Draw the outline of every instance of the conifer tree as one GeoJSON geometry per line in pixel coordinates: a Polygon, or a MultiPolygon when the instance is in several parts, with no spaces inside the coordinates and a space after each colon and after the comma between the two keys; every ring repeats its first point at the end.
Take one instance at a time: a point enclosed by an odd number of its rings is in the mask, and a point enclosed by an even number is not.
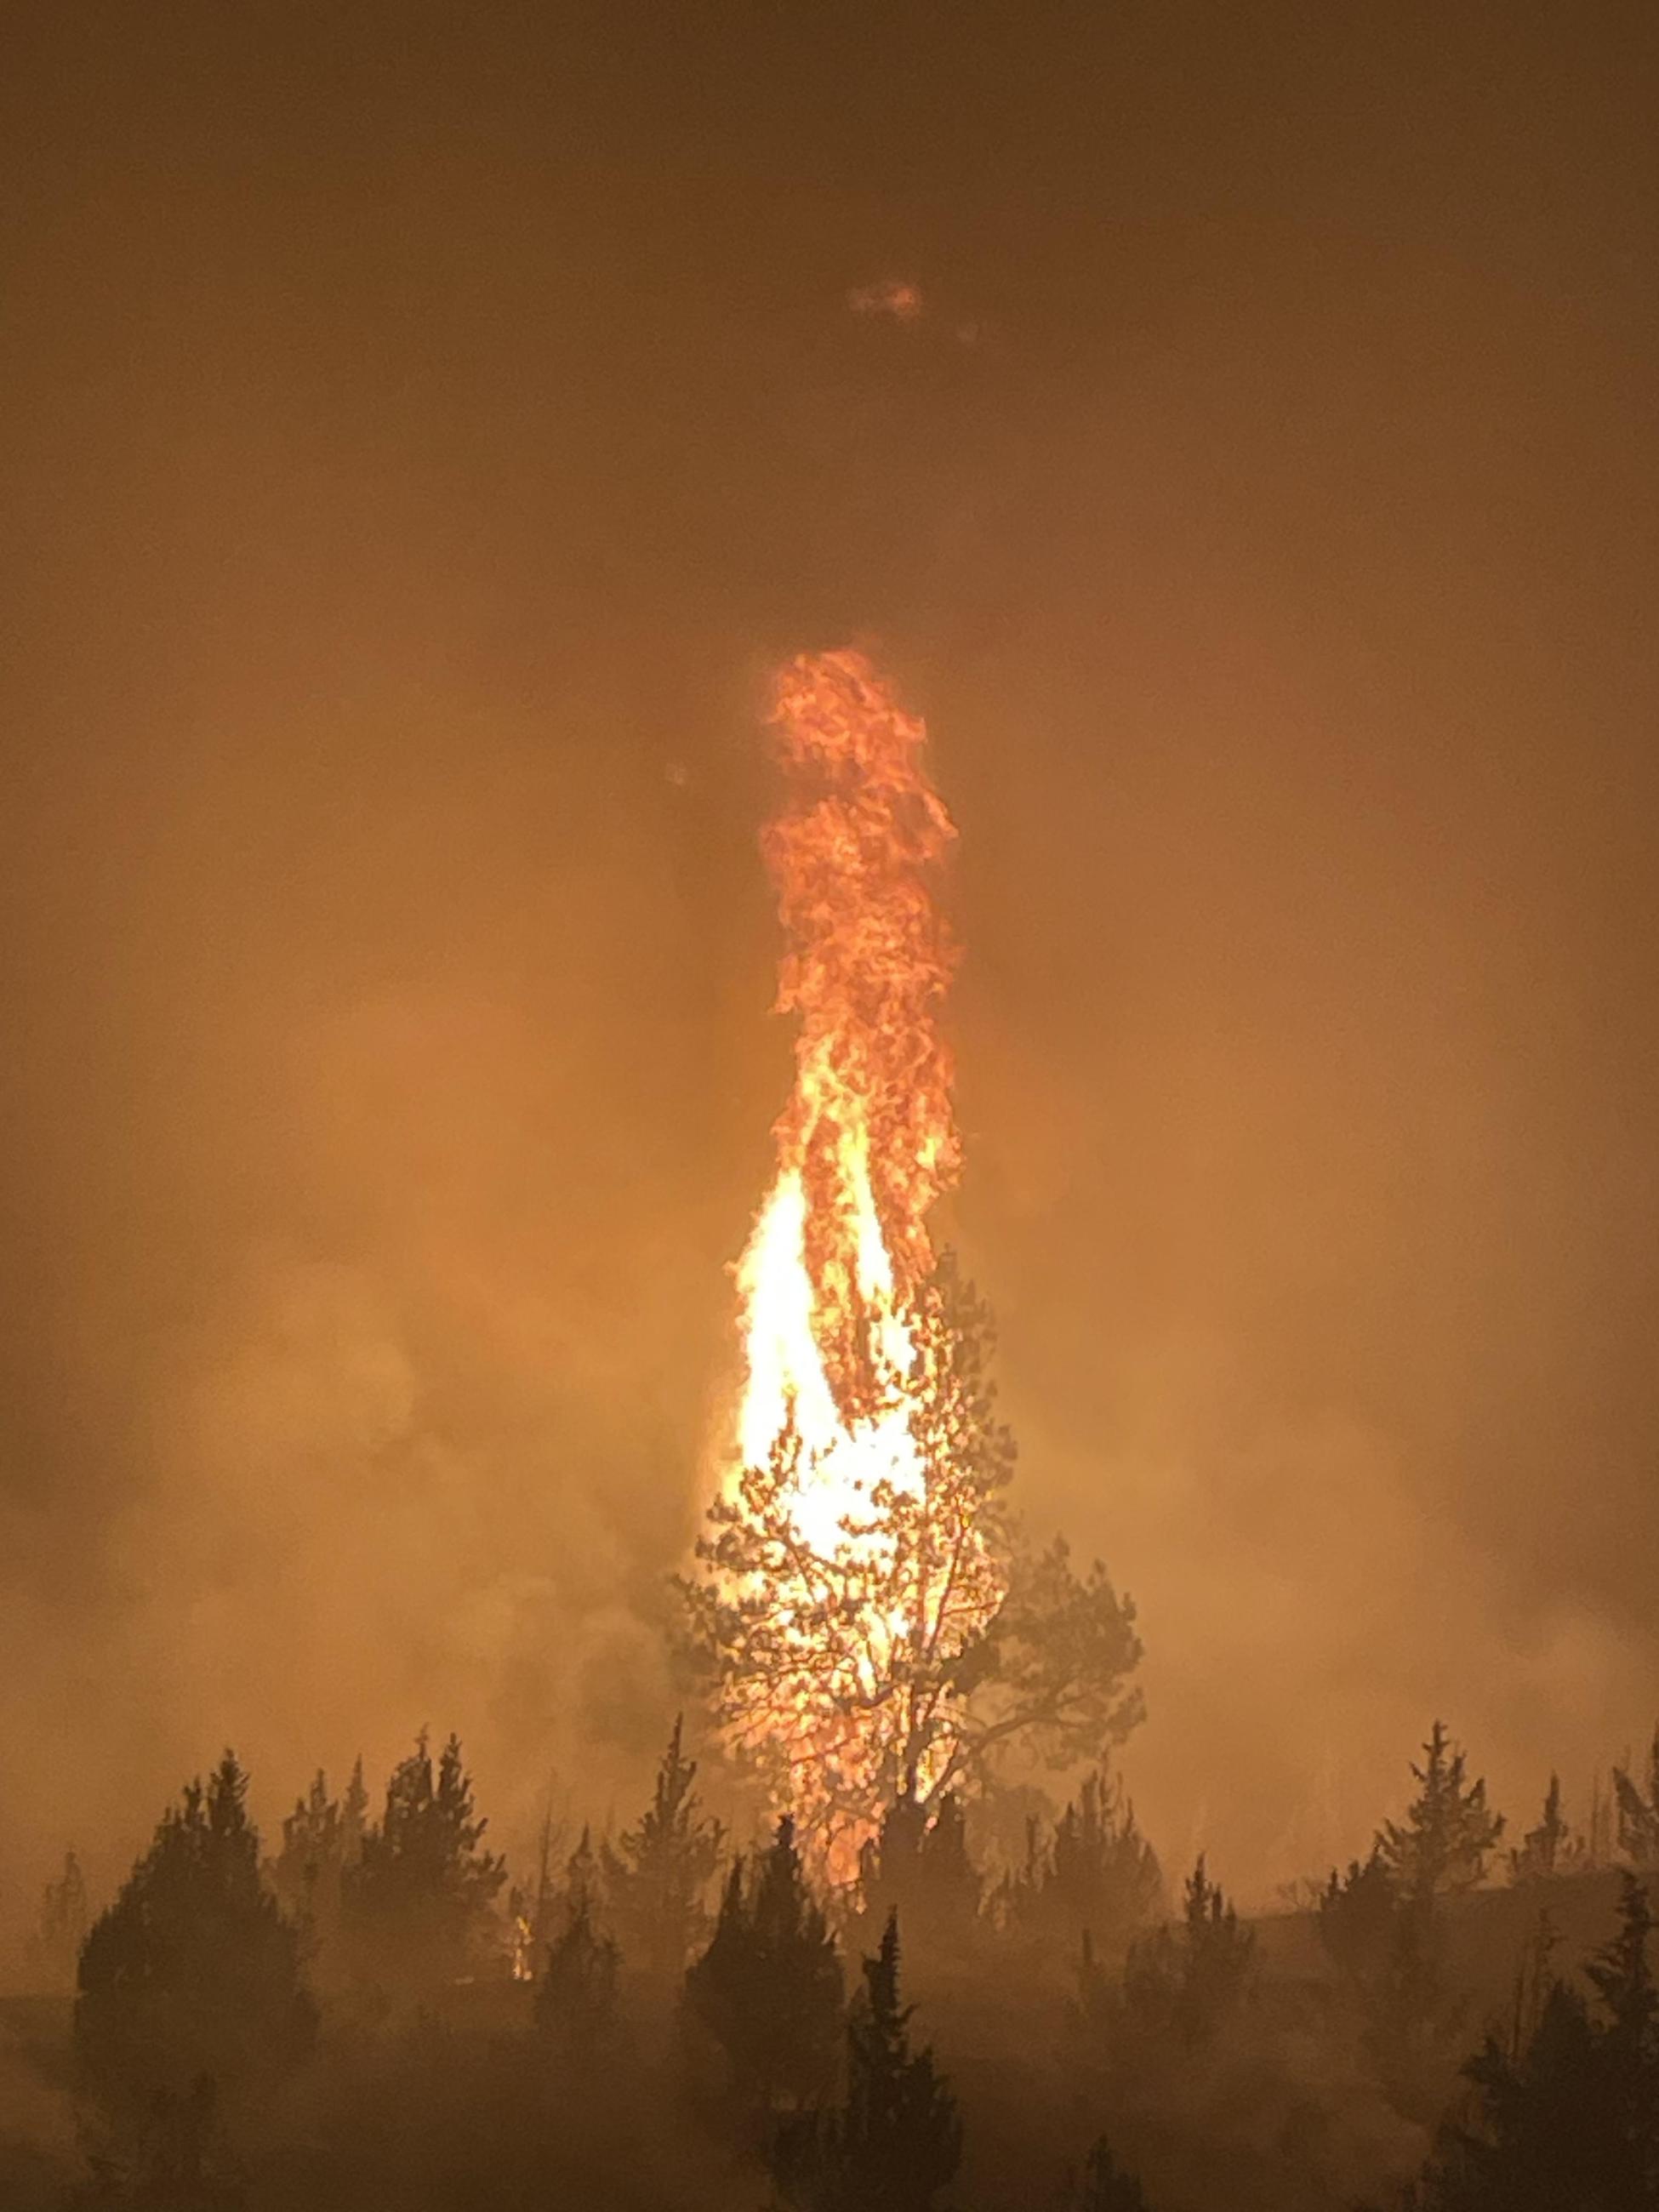
{"type": "Polygon", "coordinates": [[[1633,1867],[1643,1871],[1659,1870],[1659,1730],[1657,1727],[1649,1752],[1646,1794],[1623,1766],[1613,1767],[1613,1778],[1616,1807],[1619,1848],[1633,1867]]]}
{"type": "Polygon", "coordinates": [[[179,2096],[205,2074],[230,2091],[294,2063],[310,2047],[316,2015],[300,1979],[297,1935],[260,1879],[258,1834],[246,1811],[246,1777],[228,1751],[205,1785],[193,1781],[163,1817],[149,1848],[109,1909],[94,1923],[81,1956],[74,2040],[82,2078],[109,2106],[143,2107],[159,2093],[179,2096]]]}
{"type": "Polygon", "coordinates": [[[1333,1873],[1320,1904],[1319,1934],[1358,2006],[1366,2047],[1390,2098],[1399,2110],[1418,2119],[1431,2119],[1449,2090],[1465,2008],[1450,1984],[1443,1909],[1446,1902],[1480,1885],[1505,1824],[1488,1806],[1484,1779],[1468,1779],[1465,1752],[1453,1746],[1443,1722],[1435,1721],[1420,1764],[1410,1767],[1419,1788],[1402,1820],[1382,1823],[1366,1862],[1352,1862],[1346,1878],[1333,1873]]]}
{"type": "Polygon", "coordinates": [[[890,1915],[878,1953],[863,1962],[864,1989],[854,2005],[848,2026],[847,2082],[843,2103],[833,2112],[802,2116],[781,2131],[771,2155],[773,2175],[785,2203],[803,2212],[927,2212],[961,2162],[962,2131],[955,2100],[939,2074],[930,2049],[911,2051],[908,2032],[910,2009],[900,2004],[898,1919],[890,1915]]]}
{"type": "Polygon", "coordinates": [[[1131,2010],[1143,2027],[1172,2032],[1188,2047],[1212,2037],[1246,1996],[1254,1967],[1255,1940],[1219,1887],[1208,1878],[1205,1856],[1200,1854],[1184,1887],[1182,1918],[1178,1937],[1166,1926],[1132,1947],[1125,1972],[1125,1993],[1131,2010]]]}
{"type": "Polygon", "coordinates": [[[482,1963],[495,1944],[494,1902],[507,1877],[504,1862],[483,1846],[488,1820],[477,1815],[458,1738],[450,1735],[434,1768],[423,1730],[412,1753],[394,1771],[388,1784],[383,1819],[363,1833],[361,1856],[344,1875],[342,1917],[361,1974],[386,1989],[406,1990],[451,1982],[482,1963]]]}
{"type": "Polygon", "coordinates": [[[1074,1951],[1085,1934],[1095,1954],[1115,1949],[1119,1954],[1158,1906],[1164,1882],[1156,1855],[1137,1826],[1133,1811],[1120,1786],[1103,1767],[1085,1778],[1077,1796],[1068,1802],[1045,1844],[1036,1820],[1028,1823],[1026,1864],[1004,1885],[1001,1903],[1004,1916],[1012,1924],[1051,1942],[1063,1952],[1074,1951]]]}
{"type": "Polygon", "coordinates": [[[1322,1943],[1342,1974],[1357,1986],[1367,1987],[1381,1978],[1393,1953],[1399,1896],[1392,1875],[1380,1851],[1375,1847],[1364,1861],[1351,1861],[1344,1875],[1333,1869],[1319,1901],[1317,1927],[1322,1943]]]}
{"type": "Polygon", "coordinates": [[[1561,1790],[1559,1777],[1552,1771],[1539,1824],[1524,1833],[1520,1847],[1510,1852],[1511,1881],[1517,1884],[1550,1880],[1576,1863],[1578,1855],[1561,1808],[1561,1790]]]}
{"type": "Polygon", "coordinates": [[[1139,2180],[1118,2166],[1107,2137],[1102,2136],[1092,2145],[1082,2173],[1070,2199],[1069,2212],[1151,2212],[1139,2180]]]}
{"type": "Polygon", "coordinates": [[[913,1947],[928,1957],[948,1954],[959,1962],[972,1941],[980,1911],[982,1883],[968,1847],[965,1821],[959,1796],[949,1791],[929,1808],[906,1790],[887,1808],[876,1837],[866,1846],[861,1859],[860,1892],[862,1921],[879,1928],[896,1911],[913,1947]]]}
{"type": "Polygon", "coordinates": [[[1407,2212],[1653,2212],[1659,2201],[1659,2046],[1656,2041],[1656,1995],[1647,1951],[1653,1919],[1644,1889],[1626,1874],[1620,1902],[1620,1930],[1586,1969],[1600,2005],[1594,2010],[1577,1989],[1550,1978],[1530,2010],[1530,2027],[1508,2049],[1492,2034],[1464,2070],[1474,2100],[1470,2113],[1442,2125],[1434,2154],[1406,2197],[1407,2212]]]}
{"type": "Polygon", "coordinates": [[[781,1819],[772,1846],[754,1868],[738,1859],[730,1874],[708,1948],[688,1971],[684,1998],[689,2016],[723,2053],[729,2084],[738,2103],[759,2120],[807,2105],[823,2094],[833,2075],[842,2016],[843,1987],[840,1960],[823,1911],[807,1887],[790,1818],[781,1819]]]}
{"type": "Polygon", "coordinates": [[[663,1986],[678,1982],[694,1945],[707,1933],[706,1894],[719,1863],[722,1832],[719,1822],[702,1815],[694,1788],[697,1763],[684,1756],[683,1716],[677,1718],[656,1778],[652,1802],[635,1827],[623,1832],[617,1847],[605,1844],[600,1856],[607,1918],[622,1942],[624,1954],[650,1983],[663,1986]]]}
{"type": "Polygon", "coordinates": [[[283,1820],[282,1848],[268,1869],[270,1882],[289,1916],[301,1930],[308,1959],[331,1945],[337,1933],[343,1884],[349,1870],[356,1865],[362,1853],[363,1789],[359,1759],[344,1801],[331,1798],[324,1771],[318,1769],[307,1796],[296,1800],[292,1812],[283,1820]]]}
{"type": "Polygon", "coordinates": [[[1452,1746],[1443,1723],[1436,1719],[1425,1749],[1425,1764],[1410,1768],[1420,1788],[1402,1823],[1385,1821],[1376,1840],[1376,1851],[1401,1898],[1426,1905],[1479,1886],[1505,1823],[1488,1808],[1484,1779],[1468,1781],[1466,1752],[1452,1746]]]}
{"type": "Polygon", "coordinates": [[[61,1875],[46,1885],[42,1894],[35,1948],[40,1969],[48,1986],[58,1990],[74,1989],[80,1953],[89,1926],[89,1911],[85,1881],[75,1850],[66,1851],[61,1875]]]}
{"type": "Polygon", "coordinates": [[[545,1963],[536,1988],[534,2014],[537,2028],[568,2065],[586,2066],[608,2053],[617,2033],[620,1955],[615,1942],[595,1929],[590,1898],[581,1896],[564,1928],[548,1949],[545,1963]]]}

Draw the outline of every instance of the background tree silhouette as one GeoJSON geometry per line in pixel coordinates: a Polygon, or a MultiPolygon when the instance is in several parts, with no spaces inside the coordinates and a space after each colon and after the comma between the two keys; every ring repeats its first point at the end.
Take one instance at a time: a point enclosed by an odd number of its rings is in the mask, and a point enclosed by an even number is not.
{"type": "Polygon", "coordinates": [[[697,1764],[684,1756],[683,1716],[678,1717],[658,1771],[652,1802],[635,1826],[624,1832],[617,1845],[603,1844],[600,1856],[607,1921],[617,1935],[628,1963],[655,1990],[678,1985],[692,1948],[708,1932],[706,1898],[720,1860],[723,1832],[719,1822],[701,1814],[694,1788],[697,1764]]]}
{"type": "Polygon", "coordinates": [[[1632,1865],[1643,1871],[1659,1870],[1659,1730],[1657,1727],[1649,1750],[1645,1792],[1625,1767],[1615,1765],[1613,1771],[1619,1847],[1632,1865]]]}
{"type": "Polygon", "coordinates": [[[62,1990],[75,1989],[80,1954],[88,1929],[90,1915],[87,1887],[76,1853],[72,1850],[66,1851],[61,1874],[43,1889],[36,1932],[32,1948],[31,1964],[44,1987],[62,1990]]]}
{"type": "Polygon", "coordinates": [[[361,1860],[368,1803],[361,1758],[357,1759],[343,1799],[331,1797],[325,1772],[319,1768],[308,1790],[283,1822],[281,1849],[267,1868],[270,1882],[289,1917],[301,1932],[307,1966],[313,1972],[335,1966],[344,1883],[361,1860]]]}
{"type": "Polygon", "coordinates": [[[1094,2142],[1069,2200],[1067,2212],[1150,2212],[1148,2202],[1138,2179],[1118,2166],[1108,2138],[1103,2136],[1094,2142]]]}
{"type": "Polygon", "coordinates": [[[1504,1821],[1487,1807],[1485,1779],[1468,1780],[1466,1752],[1452,1746],[1443,1723],[1437,1719],[1424,1748],[1424,1764],[1410,1769],[1419,1787],[1402,1823],[1385,1821],[1376,1838],[1376,1852],[1401,1898],[1427,1905],[1477,1887],[1485,1877],[1488,1861],[1504,1832],[1504,1821]]]}
{"type": "Polygon", "coordinates": [[[1133,1945],[1125,1969],[1124,1990],[1132,2020],[1139,2032],[1171,2034],[1192,2048],[1212,2036],[1243,2001],[1249,1986],[1255,1960],[1255,1940],[1219,1886],[1210,1880],[1201,1853],[1184,1886],[1182,1917],[1177,1933],[1165,1925],[1133,1945]]]}
{"type": "Polygon", "coordinates": [[[1121,1953],[1159,1907],[1164,1890],[1156,1853],[1137,1826],[1133,1808],[1119,1785],[1103,1767],[1085,1778],[1045,1840],[1036,1818],[1028,1820],[1025,1863],[1003,1883],[1000,1907],[1010,1928],[1036,1938],[1059,1956],[1073,1957],[1086,1935],[1095,1953],[1121,1953]]]}

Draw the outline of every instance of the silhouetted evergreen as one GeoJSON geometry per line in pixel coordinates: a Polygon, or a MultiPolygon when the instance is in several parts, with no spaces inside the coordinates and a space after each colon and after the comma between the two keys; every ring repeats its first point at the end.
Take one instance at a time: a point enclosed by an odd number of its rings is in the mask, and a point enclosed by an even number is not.
{"type": "Polygon", "coordinates": [[[1159,1906],[1163,1880],[1155,1853],[1136,1825],[1133,1807],[1103,1767],[1085,1780],[1077,1796],[1067,1803],[1046,1844],[1036,1820],[1028,1822],[1026,1861],[1021,1871],[1004,1884],[999,1902],[1003,1917],[1013,1927],[1041,1936],[1071,1954],[1085,1935],[1097,1954],[1103,1949],[1121,1952],[1159,1906]]]}
{"type": "MultiPolygon", "coordinates": [[[[1468,2008],[1450,1977],[1446,1923],[1447,1905],[1480,1885],[1504,1824],[1488,1807],[1484,1779],[1468,1780],[1465,1752],[1452,1746],[1443,1723],[1434,1722],[1422,1763],[1409,1769],[1419,1787],[1402,1821],[1384,1821],[1365,1862],[1352,1862],[1345,1877],[1333,1872],[1319,1905],[1319,1934],[1361,2016],[1364,2044],[1379,2077],[1399,2111],[1426,2122],[1438,2111],[1451,2080],[1468,2008]]],[[[1537,1838],[1536,1850],[1558,1848],[1553,1834],[1537,1838]]]]}
{"type": "Polygon", "coordinates": [[[1068,2199],[1067,2212],[1151,2212],[1139,2180],[1117,2165],[1107,2137],[1102,2136],[1092,2145],[1082,2172],[1068,2199]]]}
{"type": "Polygon", "coordinates": [[[1559,1979],[1545,1978],[1510,2048],[1493,2034],[1464,2070],[1473,2094],[1470,2112],[1443,2128],[1435,2154],[1404,2200],[1410,2212],[1651,2212],[1659,2203],[1659,2005],[1647,1952],[1653,1919],[1644,1889],[1626,1875],[1620,1896],[1619,1931],[1586,1969],[1596,2004],[1559,1979]]]}
{"type": "Polygon", "coordinates": [[[1321,1942],[1342,1974],[1363,1990],[1381,1983],[1394,1955],[1399,1893],[1394,1876],[1378,1849],[1375,1848],[1364,1861],[1352,1860],[1344,1875],[1333,1869],[1319,1901],[1317,1925],[1321,1942]]]}
{"type": "Polygon", "coordinates": [[[847,2080],[844,2100],[835,2111],[802,2116],[781,2130],[770,2158],[774,2178],[784,2203],[802,2212],[927,2212],[957,2171],[963,2133],[954,2098],[937,2071],[930,2050],[911,2052],[908,2033],[909,2008],[900,2005],[898,1919],[890,1915],[876,1955],[863,1962],[864,1987],[853,2006],[847,2030],[847,2080]]]}
{"type": "Polygon", "coordinates": [[[1645,1794],[1625,1768],[1616,1765],[1612,1771],[1616,1806],[1619,1849],[1634,1867],[1644,1871],[1659,1870],[1659,1729],[1656,1729],[1649,1753],[1645,1794]]]}
{"type": "Polygon", "coordinates": [[[1525,1832],[1520,1846],[1510,1853],[1511,1880],[1517,1883],[1549,1880],[1568,1870],[1578,1859],[1569,1826],[1562,1813],[1559,1778],[1552,1772],[1540,1820],[1534,1827],[1525,1832]]]}
{"type": "Polygon", "coordinates": [[[434,1769],[423,1731],[412,1754],[398,1766],[389,1781],[382,1820],[365,1831],[357,1863],[343,1869],[341,1922],[358,1975],[391,1992],[404,1992],[453,1982],[480,1966],[502,1946],[493,1904],[506,1879],[505,1863],[482,1847],[488,1822],[477,1815],[458,1738],[449,1737],[434,1769]]]}
{"type": "Polygon", "coordinates": [[[689,2018],[723,2053],[730,2088],[742,2106],[760,2118],[805,2106],[822,2097],[833,2077],[842,2022],[843,1984],[840,1960],[822,1908],[810,1892],[794,1841],[793,1822],[786,1816],[778,1825],[773,1845],[756,1864],[737,1860],[730,1874],[708,1948],[687,1972],[684,1997],[689,2018]]]}
{"type": "Polygon", "coordinates": [[[707,1894],[720,1860],[722,1832],[719,1823],[701,1814],[694,1788],[697,1765],[683,1755],[683,1717],[678,1717],[658,1772],[652,1802],[635,1827],[623,1832],[617,1846],[604,1845],[601,1861],[607,1920],[617,1935],[629,1964],[656,1986],[678,1985],[693,1948],[708,1934],[707,1894]]]}
{"type": "Polygon", "coordinates": [[[1401,1898],[1429,1903],[1474,1888],[1484,1880],[1488,1859],[1502,1835],[1504,1821],[1488,1809],[1484,1779],[1467,1780],[1465,1751],[1452,1747],[1444,1724],[1437,1719],[1425,1748],[1425,1764],[1410,1768],[1419,1786],[1403,1822],[1384,1821],[1375,1848],[1401,1898]]]}
{"type": "Polygon", "coordinates": [[[534,2014],[537,2028],[568,2063],[587,2065],[608,2056],[617,2033],[620,1956],[616,1941],[595,1929],[590,1898],[583,1894],[558,1937],[550,1944],[535,1990],[534,2014]]]}
{"type": "Polygon", "coordinates": [[[1184,1886],[1182,1917],[1178,1933],[1165,1925],[1133,1946],[1124,1973],[1124,1990],[1133,2023],[1144,2031],[1172,2033],[1185,2045],[1192,2046],[1210,2038],[1242,2002],[1249,1987],[1255,1944],[1219,1886],[1210,1881],[1202,1854],[1184,1886]]]}
{"type": "Polygon", "coordinates": [[[325,1771],[319,1768],[307,1796],[295,1801],[293,1811],[283,1820],[282,1848],[268,1869],[269,1880],[286,1912],[302,1933],[307,1960],[314,1961],[319,1953],[331,1949],[337,1936],[345,1877],[361,1859],[368,1801],[361,1758],[356,1762],[344,1798],[337,1801],[330,1796],[325,1771]]]}
{"type": "Polygon", "coordinates": [[[41,1988],[62,1990],[75,1988],[80,1953],[88,1929],[90,1917],[86,1885],[76,1851],[67,1850],[61,1875],[44,1887],[31,1961],[41,1988]]]}
{"type": "Polygon", "coordinates": [[[860,1888],[862,1922],[879,1929],[896,1911],[907,1931],[907,1940],[926,1953],[961,1959],[974,1934],[980,1911],[982,1884],[969,1852],[960,1799],[949,1791],[927,1808],[906,1790],[887,1809],[876,1838],[866,1845],[861,1859],[860,1888]]]}
{"type": "Polygon", "coordinates": [[[260,1880],[258,1837],[246,1812],[246,1777],[228,1751],[205,1786],[193,1781],[163,1817],[149,1848],[109,1909],[94,1922],[82,1954],[74,2039],[82,2081],[110,2107],[146,2107],[159,2092],[177,2097],[205,2074],[229,2090],[291,2064],[309,2049],[316,2027],[315,2011],[300,1981],[297,1934],[260,1880]]]}

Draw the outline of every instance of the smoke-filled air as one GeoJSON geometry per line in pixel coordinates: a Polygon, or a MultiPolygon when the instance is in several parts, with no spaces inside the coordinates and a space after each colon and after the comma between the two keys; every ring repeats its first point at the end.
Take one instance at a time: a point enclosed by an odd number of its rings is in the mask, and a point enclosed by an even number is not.
{"type": "Polygon", "coordinates": [[[0,862],[0,2212],[1659,2212],[1659,1117],[1653,99],[1659,25],[1634,10],[799,9],[23,6],[0,70],[6,779],[0,862]]]}

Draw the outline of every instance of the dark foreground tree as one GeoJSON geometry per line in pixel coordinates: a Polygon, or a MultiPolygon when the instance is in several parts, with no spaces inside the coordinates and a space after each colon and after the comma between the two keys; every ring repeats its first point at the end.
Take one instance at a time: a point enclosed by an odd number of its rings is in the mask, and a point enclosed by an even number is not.
{"type": "Polygon", "coordinates": [[[978,1923],[982,1884],[969,1850],[961,1801],[955,1793],[947,1793],[928,1810],[907,1793],[888,1808],[878,1834],[866,1846],[861,1860],[859,1890],[860,1925],[874,1935],[897,1912],[914,1958],[918,1952],[961,1963],[968,1954],[978,1923]]]}
{"type": "Polygon", "coordinates": [[[1366,1861],[1351,1863],[1345,1876],[1333,1871],[1319,1905],[1319,1933],[1359,2017],[1369,2057],[1395,2107],[1413,2118],[1429,2123],[1443,2107],[1454,2075],[1467,2010],[1450,1973],[1446,1917],[1447,1903],[1480,1885],[1505,1825],[1488,1807],[1484,1779],[1469,1779],[1465,1753],[1452,1744],[1443,1723],[1434,1722],[1421,1764],[1410,1766],[1418,1789],[1402,1820],[1382,1824],[1366,1861]]]}
{"type": "Polygon", "coordinates": [[[1517,2008],[1516,2032],[1508,2045],[1492,2035],[1464,2070],[1472,2092],[1470,2112],[1443,2128],[1435,2154],[1404,2200],[1408,2212],[1653,2212],[1659,2203],[1659,2002],[1647,1954],[1653,1916],[1643,1886],[1626,1874],[1620,1897],[1619,1931],[1586,1969],[1595,1998],[1594,2006],[1576,1989],[1540,1970],[1531,2002],[1517,2008]]]}
{"type": "Polygon", "coordinates": [[[836,2111],[801,2116],[781,2130],[770,2158],[774,2179],[784,2204],[804,2212],[927,2212],[957,2171],[963,2136],[955,2100],[936,2069],[930,2049],[912,2052],[908,2032],[909,2009],[900,2003],[898,1919],[890,1916],[878,1953],[863,1962],[864,1989],[854,2004],[847,2031],[847,2081],[844,2101],[836,2111]]]}
{"type": "Polygon", "coordinates": [[[215,2081],[204,2074],[188,2091],[158,2090],[137,2123],[106,2137],[91,2155],[92,2185],[72,2200],[76,2212],[239,2212],[245,2201],[242,2175],[220,2124],[215,2081]]]}
{"type": "Polygon", "coordinates": [[[246,1811],[246,1778],[228,1750],[205,1786],[193,1781],[161,1820],[153,1843],[109,1909],[94,1924],[82,1951],[74,2022],[76,2051],[82,2081],[106,2108],[129,2112],[149,2108],[155,2098],[191,2095],[199,2076],[210,2076],[227,2094],[270,2075],[302,2057],[315,2035],[316,2014],[300,1978],[298,1937],[260,1879],[258,1837],[246,1811]]]}
{"type": "Polygon", "coordinates": [[[781,1820],[772,1847],[752,1869],[739,1858],[732,1869],[709,1946],[687,1972],[684,1999],[690,2022],[722,2053],[728,2089],[738,2105],[765,2129],[774,2116],[807,2106],[823,2096],[833,2076],[842,2017],[843,1986],[840,1960],[823,1911],[806,1883],[790,1819],[781,1820]]]}
{"type": "Polygon", "coordinates": [[[343,1872],[341,1926],[358,1977],[392,1994],[404,1994],[453,1982],[484,1964],[498,1947],[499,1932],[493,1907],[506,1877],[505,1862],[483,1847],[488,1820],[477,1816],[458,1738],[450,1735],[434,1767],[423,1731],[412,1754],[398,1765],[389,1781],[382,1820],[365,1832],[357,1863],[343,1872]]]}

